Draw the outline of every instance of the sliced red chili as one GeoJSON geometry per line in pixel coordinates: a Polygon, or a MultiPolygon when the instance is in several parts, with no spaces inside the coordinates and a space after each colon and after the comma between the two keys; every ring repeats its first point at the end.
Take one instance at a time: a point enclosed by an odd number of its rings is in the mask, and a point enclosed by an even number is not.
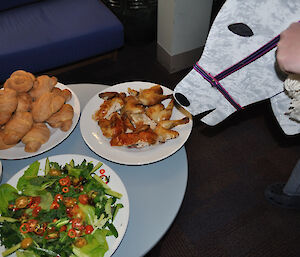
{"type": "Polygon", "coordinates": [[[42,224],[37,224],[36,229],[35,227],[34,233],[36,233],[38,235],[43,235],[46,229],[47,225],[48,224],[44,223],[42,224]]]}
{"type": "Polygon", "coordinates": [[[68,193],[69,191],[69,187],[63,187],[62,190],[63,193],[68,193]]]}
{"type": "Polygon", "coordinates": [[[38,221],[34,219],[30,219],[29,221],[28,219],[27,225],[28,223],[28,228],[29,232],[33,232],[35,229],[38,223],[38,221]]]}
{"type": "Polygon", "coordinates": [[[54,200],[50,207],[50,209],[58,209],[60,205],[55,201],[54,200]]]}
{"type": "Polygon", "coordinates": [[[93,231],[94,230],[92,225],[87,225],[85,228],[85,234],[91,234],[93,231]]]}
{"type": "Polygon", "coordinates": [[[56,202],[63,201],[63,195],[59,194],[57,194],[54,199],[56,202]]]}
{"type": "Polygon", "coordinates": [[[81,194],[83,195],[79,195],[78,199],[80,203],[84,205],[88,204],[89,198],[87,194],[81,194]]]}
{"type": "Polygon", "coordinates": [[[36,197],[32,197],[30,203],[29,207],[32,209],[36,208],[40,203],[41,199],[40,196],[34,196],[36,197]]]}
{"type": "Polygon", "coordinates": [[[76,233],[75,229],[69,229],[68,232],[68,236],[71,238],[75,238],[76,237],[76,233]]]}
{"type": "Polygon", "coordinates": [[[38,206],[34,208],[32,214],[32,216],[37,217],[38,216],[40,211],[41,211],[41,207],[39,206],[38,206]]]}
{"type": "Polygon", "coordinates": [[[103,181],[104,182],[107,184],[109,181],[108,177],[105,175],[101,175],[100,177],[103,181]]]}
{"type": "Polygon", "coordinates": [[[67,230],[67,226],[65,225],[64,225],[60,228],[60,232],[66,231],[67,230]]]}
{"type": "Polygon", "coordinates": [[[24,234],[29,232],[29,227],[27,223],[23,223],[20,227],[20,232],[24,234]]]}
{"type": "Polygon", "coordinates": [[[84,229],[83,221],[81,219],[77,218],[76,218],[72,220],[71,219],[72,227],[73,228],[81,231],[82,230],[84,229]]]}
{"type": "Polygon", "coordinates": [[[71,181],[69,177],[68,176],[64,178],[61,178],[59,181],[60,185],[65,186],[70,186],[71,181]]]}

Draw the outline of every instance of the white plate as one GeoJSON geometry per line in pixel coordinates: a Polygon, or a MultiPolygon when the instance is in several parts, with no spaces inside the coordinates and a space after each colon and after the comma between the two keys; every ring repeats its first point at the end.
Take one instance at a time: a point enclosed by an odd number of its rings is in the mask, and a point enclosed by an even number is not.
{"type": "MultiPolygon", "coordinates": [[[[127,228],[129,217],[129,201],[127,191],[121,179],[110,167],[104,163],[96,173],[99,176],[100,174],[99,170],[105,170],[105,175],[110,176],[110,180],[108,184],[111,189],[120,193],[123,195],[121,199],[116,202],[122,203],[124,207],[120,209],[114,221],[114,224],[119,234],[118,238],[111,236],[107,238],[109,249],[103,257],[108,257],[112,255],[120,244],[123,237],[127,228]]],[[[84,159],[88,162],[91,162],[95,165],[100,161],[93,158],[87,156],[79,155],[65,154],[67,155],[59,155],[48,157],[50,161],[56,162],[62,165],[69,162],[73,159],[76,165],[81,163],[84,159]]],[[[14,175],[7,183],[15,187],[16,187],[18,180],[24,173],[28,166],[27,166],[14,175]]],[[[40,164],[40,170],[39,175],[44,175],[43,171],[45,164],[46,158],[39,160],[40,164]]],[[[3,252],[4,248],[2,245],[0,248],[0,252],[3,252]]],[[[16,257],[16,254],[13,254],[12,257],[16,257]]]]}
{"type": "MultiPolygon", "coordinates": [[[[112,147],[110,144],[110,140],[103,136],[101,130],[96,121],[92,119],[93,114],[98,110],[103,101],[104,100],[99,97],[97,93],[87,104],[84,108],[81,117],[80,124],[80,128],[83,139],[93,152],[106,159],[117,163],[129,165],[140,165],[152,163],[163,159],[171,155],[181,148],[188,138],[192,129],[192,119],[190,119],[189,123],[175,127],[174,130],[179,131],[179,136],[175,139],[169,140],[163,144],[155,145],[137,149],[136,148],[118,147],[112,147]]],[[[117,84],[100,92],[108,92],[112,91],[117,92],[127,92],[128,87],[138,90],[153,87],[151,86],[157,85],[149,82],[127,82],[125,83],[117,84]]],[[[174,108],[171,120],[180,119],[185,116],[176,108],[174,108]]],[[[172,90],[162,86],[164,94],[173,94],[172,90]]],[[[166,100],[162,103],[166,106],[169,100],[166,100]]]]}
{"type": "Polygon", "coordinates": [[[283,131],[286,135],[295,135],[300,133],[300,123],[289,118],[289,115],[285,114],[289,109],[291,100],[284,92],[281,93],[276,95],[270,99],[273,112],[277,120],[283,131]]]}
{"type": "Polygon", "coordinates": [[[31,153],[25,152],[24,147],[26,146],[21,142],[19,143],[13,147],[8,149],[2,150],[0,150],[0,158],[3,159],[19,159],[31,157],[42,153],[51,149],[60,143],[65,139],[68,137],[68,136],[73,130],[78,122],[80,115],[80,103],[78,98],[74,92],[71,89],[64,85],[60,83],[59,83],[55,86],[61,89],[67,89],[71,91],[72,93],[72,97],[68,103],[69,104],[73,106],[74,112],[73,122],[71,128],[66,132],[61,131],[61,130],[56,128],[52,128],[48,125],[49,130],[50,128],[50,137],[48,141],[44,144],[41,147],[37,152],[31,153]]]}

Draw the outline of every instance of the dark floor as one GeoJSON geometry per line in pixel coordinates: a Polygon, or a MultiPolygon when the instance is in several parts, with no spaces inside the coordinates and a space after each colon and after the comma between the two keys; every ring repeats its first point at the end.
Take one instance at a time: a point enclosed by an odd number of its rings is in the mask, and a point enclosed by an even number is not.
{"type": "MultiPolygon", "coordinates": [[[[189,167],[189,177],[185,197],[180,210],[173,224],[157,245],[145,257],[221,257],[240,257],[259,256],[267,257],[300,256],[300,211],[280,208],[272,205],[265,200],[264,193],[265,188],[272,183],[280,181],[286,182],[299,157],[300,151],[300,136],[288,137],[284,135],[273,116],[269,102],[265,101],[250,107],[235,115],[216,127],[208,127],[195,117],[192,133],[185,145],[189,167]]],[[[121,82],[137,80],[156,82],[172,89],[185,76],[189,69],[170,75],[156,60],[156,44],[153,42],[140,45],[125,45],[120,51],[116,63],[109,60],[96,63],[57,75],[59,81],[66,84],[73,83],[88,82],[112,85],[121,82]]]]}

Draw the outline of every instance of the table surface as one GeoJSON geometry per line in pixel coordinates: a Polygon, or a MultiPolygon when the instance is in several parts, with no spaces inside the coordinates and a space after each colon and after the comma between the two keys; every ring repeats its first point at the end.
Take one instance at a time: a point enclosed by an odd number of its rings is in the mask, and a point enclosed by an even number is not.
{"type": "MultiPolygon", "coordinates": [[[[61,143],[52,149],[42,154],[29,158],[18,160],[1,160],[3,167],[3,175],[1,183],[5,183],[16,173],[21,169],[35,161],[46,157],[61,154],[80,154],[96,158],[110,166],[121,178],[127,190],[130,204],[130,217],[126,233],[120,245],[113,255],[115,257],[121,257],[128,256],[132,257],[145,255],[161,238],[169,228],[177,214],[182,202],[186,189],[188,173],[188,168],[185,148],[183,147],[171,156],[165,159],[155,163],[139,166],[120,165],[106,160],[95,154],[85,143],[81,135],[79,121],[73,132],[61,143]]],[[[81,112],[85,105],[93,96],[107,87],[106,85],[92,84],[73,84],[67,85],[80,99],[81,112]]]]}

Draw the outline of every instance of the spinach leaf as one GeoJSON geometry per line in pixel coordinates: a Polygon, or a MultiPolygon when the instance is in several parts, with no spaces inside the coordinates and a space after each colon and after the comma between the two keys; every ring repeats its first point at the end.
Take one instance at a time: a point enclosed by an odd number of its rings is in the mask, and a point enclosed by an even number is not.
{"type": "Polygon", "coordinates": [[[7,213],[8,209],[9,202],[16,199],[18,196],[18,191],[12,186],[8,184],[2,184],[0,187],[0,214],[2,215],[7,213]]]}
{"type": "Polygon", "coordinates": [[[17,185],[17,189],[21,191],[28,182],[32,178],[37,176],[39,170],[40,164],[38,161],[36,161],[30,165],[28,169],[24,172],[24,174],[18,181],[17,185]]]}

